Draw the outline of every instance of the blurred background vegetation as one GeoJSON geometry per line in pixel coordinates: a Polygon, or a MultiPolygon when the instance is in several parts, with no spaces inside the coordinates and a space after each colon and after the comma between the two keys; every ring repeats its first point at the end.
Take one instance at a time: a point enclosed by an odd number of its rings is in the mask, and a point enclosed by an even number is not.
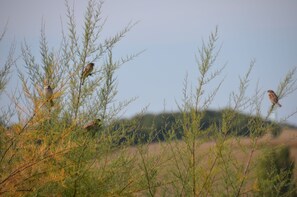
{"type": "MultiPolygon", "coordinates": [[[[139,143],[160,142],[165,141],[172,135],[174,136],[174,139],[182,140],[184,136],[182,125],[183,123],[183,114],[179,112],[171,113],[164,112],[159,114],[144,114],[140,116],[136,116],[129,119],[121,119],[113,122],[114,130],[115,132],[121,126],[125,128],[127,136],[120,140],[124,142],[126,137],[130,138],[130,137],[134,136],[134,141],[132,145],[135,145],[139,143]],[[138,121],[138,126],[135,128],[130,128],[131,123],[138,121]],[[126,129],[124,125],[127,125],[126,129]]],[[[199,126],[199,128],[205,131],[204,138],[211,140],[215,135],[215,133],[212,133],[212,126],[221,127],[224,110],[218,111],[207,110],[199,126]]],[[[229,135],[245,137],[250,136],[252,133],[248,126],[249,122],[258,117],[250,115],[243,114],[238,112],[234,112],[236,115],[236,123],[234,127],[230,131],[229,135]]],[[[262,120],[265,126],[269,127],[269,129],[273,137],[276,137],[280,135],[283,128],[297,128],[293,125],[287,124],[279,124],[275,122],[267,120],[267,121],[262,120]]],[[[266,133],[258,133],[258,137],[263,135],[266,133]]]]}

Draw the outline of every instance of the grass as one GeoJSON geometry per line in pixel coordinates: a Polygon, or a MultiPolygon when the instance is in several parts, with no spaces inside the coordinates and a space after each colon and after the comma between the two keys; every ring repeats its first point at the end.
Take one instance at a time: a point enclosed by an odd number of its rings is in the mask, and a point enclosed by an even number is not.
{"type": "MultiPolygon", "coordinates": [[[[177,150],[180,152],[186,152],[187,144],[181,140],[176,140],[178,141],[153,143],[146,146],[146,156],[148,161],[153,161],[155,168],[158,172],[157,182],[161,183],[157,187],[156,196],[161,196],[166,190],[166,194],[176,195],[174,188],[175,181],[176,179],[172,173],[172,172],[176,171],[176,164],[182,166],[182,160],[180,160],[175,163],[174,158],[174,151],[171,149],[177,150]]],[[[257,147],[252,158],[251,163],[256,164],[258,159],[262,154],[264,150],[274,147],[285,146],[289,146],[292,159],[297,162],[297,129],[283,129],[281,135],[275,138],[268,134],[265,135],[259,138],[257,142],[257,147]]],[[[230,157],[237,164],[233,166],[244,166],[248,161],[248,157],[253,147],[252,140],[253,139],[246,137],[229,138],[224,144],[232,151],[230,157]]],[[[197,161],[199,162],[199,168],[209,172],[211,158],[213,157],[213,151],[217,143],[214,141],[210,141],[202,143],[197,140],[200,145],[196,150],[197,161]]],[[[138,162],[141,163],[142,154],[139,146],[126,148],[126,157],[135,157],[138,162]]],[[[251,170],[247,183],[242,192],[248,194],[254,189],[255,177],[253,170],[251,170]]],[[[223,173],[218,170],[215,180],[217,188],[223,180],[223,173]]],[[[137,196],[141,196],[145,194],[141,191],[133,193],[137,196]]],[[[294,177],[297,181],[297,171],[295,167],[294,177]]],[[[101,168],[97,164],[96,168],[101,168]]],[[[144,176],[144,174],[139,174],[139,176],[144,176]]]]}

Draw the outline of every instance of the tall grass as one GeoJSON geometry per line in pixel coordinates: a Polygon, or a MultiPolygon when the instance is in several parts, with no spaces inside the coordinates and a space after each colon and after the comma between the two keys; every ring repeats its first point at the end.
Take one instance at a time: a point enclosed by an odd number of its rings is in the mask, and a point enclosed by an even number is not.
{"type": "MultiPolygon", "coordinates": [[[[67,25],[62,29],[60,46],[54,49],[49,48],[44,24],[41,29],[40,42],[40,56],[33,54],[28,43],[21,43],[21,52],[24,68],[17,71],[22,88],[18,96],[11,96],[19,122],[12,125],[7,121],[5,113],[1,114],[0,196],[7,196],[128,196],[236,196],[260,194],[263,188],[255,174],[255,153],[262,149],[258,142],[259,137],[276,128],[276,123],[266,123],[273,111],[278,109],[272,106],[263,119],[261,105],[264,93],[257,87],[254,95],[248,96],[247,91],[255,61],[251,62],[245,74],[239,80],[238,90],[231,93],[228,108],[223,111],[221,119],[208,122],[209,126],[205,126],[206,112],[224,83],[223,73],[225,66],[217,66],[216,60],[222,48],[218,48],[218,27],[203,43],[196,56],[197,70],[197,84],[190,86],[189,81],[185,78],[182,103],[177,103],[182,116],[173,123],[165,121],[164,125],[170,132],[165,132],[159,126],[156,130],[153,124],[159,124],[157,120],[151,120],[149,124],[144,123],[144,110],[132,121],[118,120],[119,115],[135,98],[117,102],[118,82],[115,73],[122,65],[137,57],[138,53],[118,59],[113,56],[114,48],[132,28],[135,24],[130,23],[121,31],[106,39],[101,37],[106,20],[102,18],[102,3],[95,0],[89,0],[85,12],[83,27],[77,27],[74,11],[67,1],[66,4],[67,25]],[[95,62],[94,70],[82,85],[82,73],[86,64],[95,62]],[[44,85],[50,85],[54,91],[53,97],[54,106],[50,105],[43,92],[44,85]],[[244,145],[237,135],[244,129],[248,129],[248,136],[251,142],[248,146],[244,145]],[[101,123],[90,132],[83,127],[93,119],[100,119],[101,123]],[[242,121],[237,112],[253,111],[246,122],[242,121]],[[246,156],[242,159],[238,158],[234,153],[234,146],[246,156]],[[252,188],[253,184],[258,184],[258,188],[252,188]],[[162,148],[155,148],[157,143],[162,148]],[[157,139],[164,141],[159,143],[157,139]]],[[[281,98],[288,96],[296,90],[295,69],[292,69],[280,83],[277,93],[281,98]]],[[[3,91],[7,83],[11,67],[15,62],[13,45],[4,67],[0,72],[0,90],[3,91]]],[[[263,184],[274,183],[273,180],[263,179],[263,184]]],[[[287,180],[293,178],[288,176],[287,180]]],[[[294,190],[293,186],[289,189],[294,190]]]]}

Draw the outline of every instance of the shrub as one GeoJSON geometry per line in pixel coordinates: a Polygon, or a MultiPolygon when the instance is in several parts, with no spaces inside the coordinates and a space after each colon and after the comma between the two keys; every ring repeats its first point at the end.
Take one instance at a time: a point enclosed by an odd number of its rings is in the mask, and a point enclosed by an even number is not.
{"type": "Polygon", "coordinates": [[[296,196],[296,187],[294,183],[293,175],[294,165],[294,161],[290,157],[290,152],[288,147],[279,147],[277,148],[270,149],[265,152],[263,156],[260,157],[256,172],[257,178],[256,185],[255,183],[256,188],[255,195],[258,196],[296,196]]]}

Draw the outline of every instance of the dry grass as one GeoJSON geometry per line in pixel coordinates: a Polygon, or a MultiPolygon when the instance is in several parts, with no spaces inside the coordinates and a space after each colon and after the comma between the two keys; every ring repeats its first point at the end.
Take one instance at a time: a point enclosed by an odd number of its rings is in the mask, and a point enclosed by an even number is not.
{"type": "Polygon", "coordinates": [[[295,161],[295,167],[294,171],[296,181],[297,179],[297,166],[296,168],[297,162],[297,129],[287,129],[282,132],[282,134],[277,138],[270,138],[268,142],[270,144],[268,145],[276,146],[281,145],[285,145],[290,147],[290,151],[292,159],[295,161]]]}
{"type": "MultiPolygon", "coordinates": [[[[163,177],[168,177],[171,171],[176,168],[176,164],[181,165],[183,161],[179,161],[176,163],[174,163],[172,150],[177,151],[180,153],[186,152],[187,147],[185,141],[174,141],[169,143],[161,142],[163,143],[156,143],[148,145],[147,150],[147,154],[149,158],[159,158],[158,162],[159,163],[155,165],[161,164],[158,169],[159,173],[159,177],[160,181],[163,177]]],[[[251,162],[253,164],[257,164],[257,159],[261,155],[263,150],[271,147],[282,146],[289,146],[292,158],[297,164],[297,130],[291,129],[284,129],[280,136],[275,138],[268,134],[262,137],[257,140],[257,147],[253,154],[251,162]]],[[[230,152],[231,156],[239,166],[245,166],[249,159],[250,154],[252,149],[252,140],[249,138],[239,137],[241,138],[235,138],[229,139],[225,142],[230,152]]],[[[197,142],[197,161],[202,168],[207,171],[214,157],[213,154],[216,142],[212,141],[201,143],[197,142]]],[[[128,150],[128,153],[133,155],[137,157],[139,153],[137,148],[133,147],[128,150]]],[[[247,180],[247,184],[244,191],[250,191],[253,186],[253,180],[247,180]]],[[[254,177],[253,172],[254,165],[251,165],[249,172],[249,178],[254,177]]],[[[297,181],[297,171],[295,167],[295,178],[297,181]]],[[[220,174],[215,176],[219,178],[220,174]]]]}
{"type": "MultiPolygon", "coordinates": [[[[138,182],[145,173],[141,170],[142,162],[142,157],[145,157],[145,161],[149,163],[150,167],[154,168],[158,173],[157,180],[160,184],[157,188],[157,196],[161,195],[164,188],[165,188],[167,194],[170,193],[174,196],[175,190],[171,184],[176,179],[171,172],[176,171],[176,167],[178,164],[185,173],[187,168],[182,166],[184,165],[182,159],[188,158],[183,154],[187,154],[187,144],[183,141],[173,141],[169,142],[155,143],[149,145],[129,147],[121,151],[117,151],[107,157],[105,161],[110,162],[119,157],[124,155],[125,158],[136,158],[133,171],[137,172],[137,176],[132,176],[131,188],[133,184],[138,182]]],[[[249,169],[247,183],[243,191],[251,191],[254,183],[254,173],[253,169],[257,161],[263,150],[272,147],[281,146],[285,145],[290,147],[292,157],[297,164],[297,130],[289,129],[285,129],[279,137],[275,138],[269,135],[266,135],[258,139],[256,149],[253,153],[250,170],[249,169]]],[[[249,138],[240,137],[238,138],[231,138],[226,141],[225,144],[236,165],[244,167],[248,161],[252,148],[252,140],[249,138]]],[[[216,142],[212,141],[201,143],[197,139],[197,152],[196,157],[199,170],[203,170],[208,171],[214,158],[216,142]]],[[[139,196],[143,196],[145,190],[134,190],[133,195],[139,196]]],[[[216,180],[221,179],[221,171],[216,171],[216,180]]],[[[101,169],[105,164],[97,162],[96,169],[101,169]]],[[[295,177],[297,181],[297,171],[295,167],[295,177]]],[[[216,185],[220,183],[220,181],[216,181],[216,185]]],[[[214,186],[218,188],[222,186],[214,186]]]]}
{"type": "MultiPolygon", "coordinates": [[[[257,144],[258,142],[258,147],[277,146],[289,146],[290,148],[292,157],[295,161],[297,164],[297,129],[284,129],[281,134],[281,135],[275,138],[268,134],[258,139],[257,144]]],[[[242,138],[231,139],[227,140],[226,143],[231,146],[234,152],[234,155],[239,158],[243,156],[241,152],[245,149],[251,145],[252,140],[250,138],[240,137],[242,138]]],[[[163,149],[169,146],[167,143],[155,143],[148,145],[148,154],[154,156],[161,155],[159,154],[165,151],[163,149]]],[[[213,141],[209,141],[211,142],[207,142],[200,144],[199,148],[199,152],[203,153],[208,151],[216,145],[217,144],[213,141]]],[[[186,145],[183,141],[178,141],[174,142],[170,142],[175,146],[180,146],[182,150],[186,145]]],[[[136,154],[137,150],[137,148],[133,147],[128,151],[132,154],[136,154]]],[[[247,150],[243,152],[249,152],[248,148],[247,150]]],[[[171,152],[169,151],[169,149],[167,153],[171,152]]]]}

